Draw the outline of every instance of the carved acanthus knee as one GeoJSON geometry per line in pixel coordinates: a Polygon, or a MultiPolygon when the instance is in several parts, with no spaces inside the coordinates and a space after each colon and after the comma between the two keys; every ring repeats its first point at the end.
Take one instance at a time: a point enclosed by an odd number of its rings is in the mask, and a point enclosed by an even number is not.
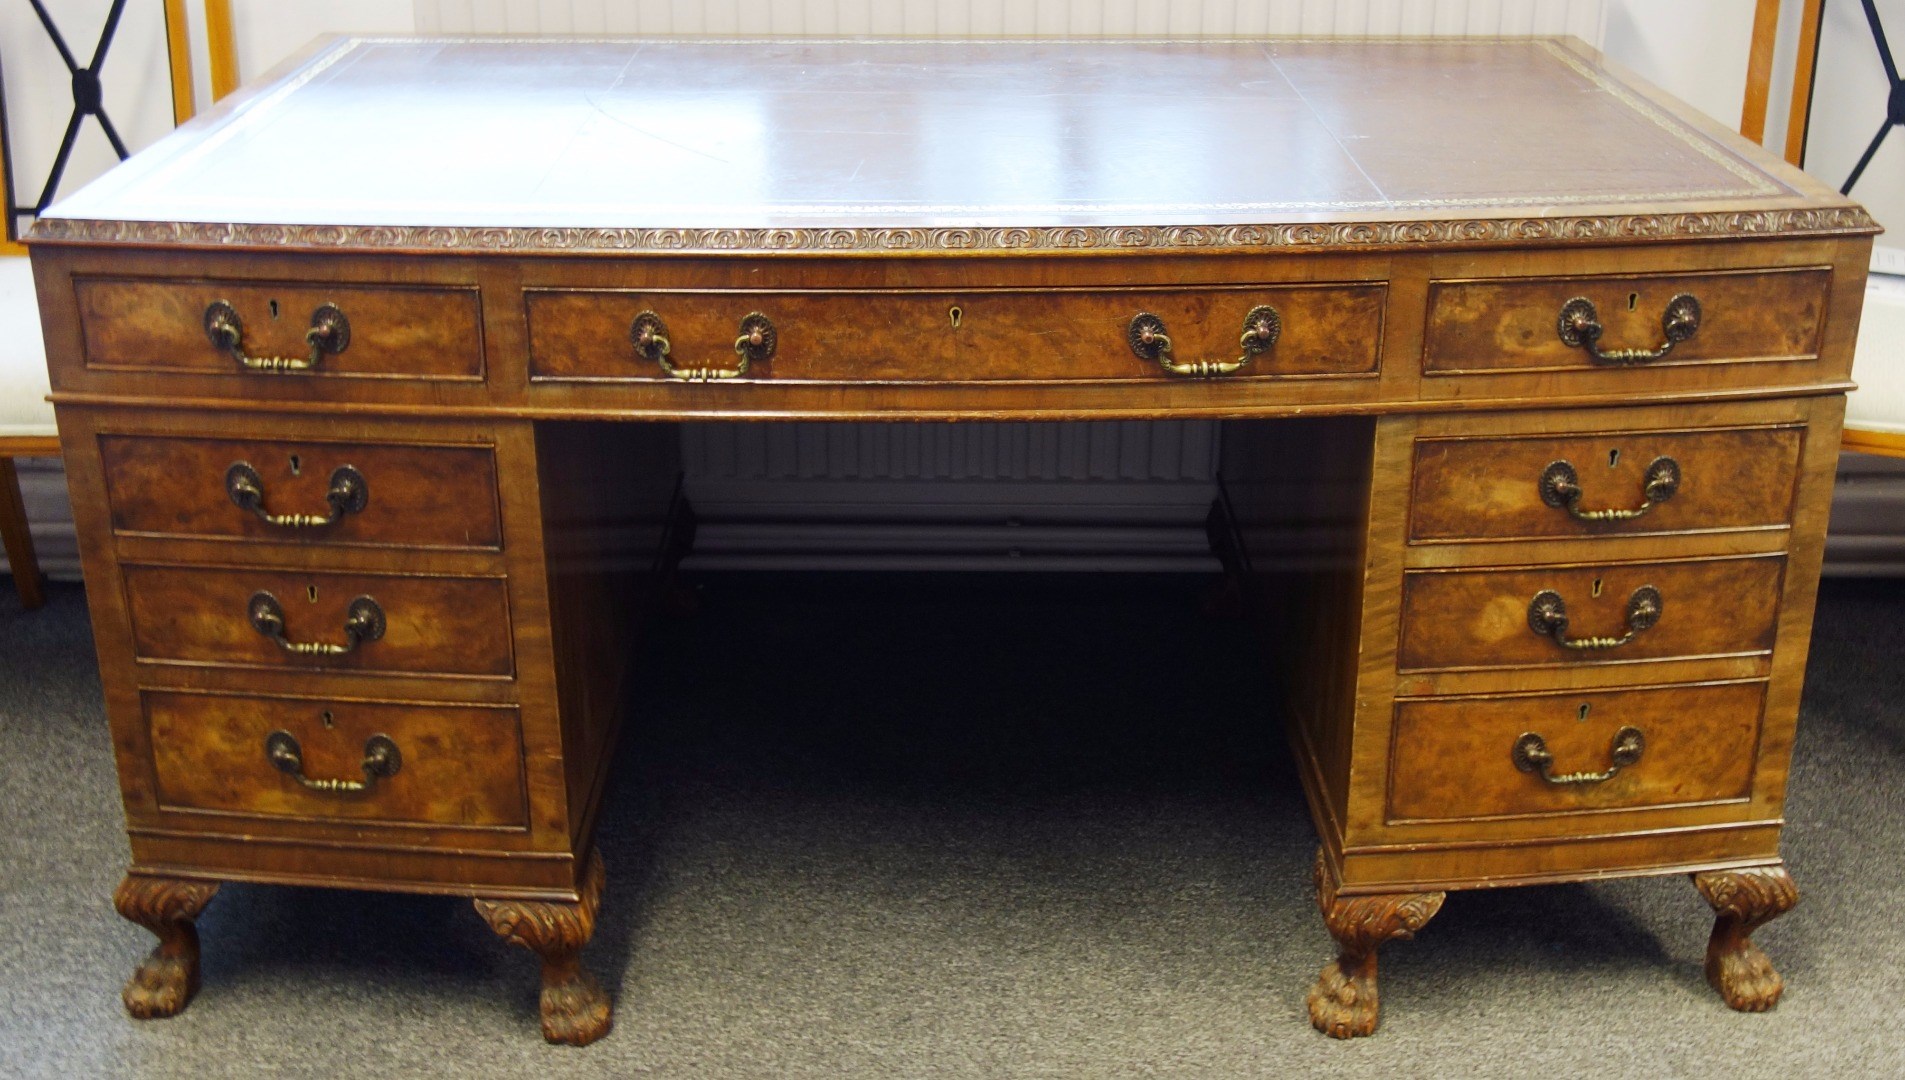
{"type": "Polygon", "coordinates": [[[1323,851],[1318,851],[1314,872],[1319,908],[1329,931],[1339,945],[1339,957],[1323,969],[1307,1000],[1313,1026],[1335,1038],[1347,1038],[1372,1034],[1379,1024],[1377,950],[1389,940],[1408,940],[1434,917],[1446,898],[1443,892],[1391,894],[1338,897],[1338,884],[1328,870],[1323,851]]]}
{"type": "Polygon", "coordinates": [[[158,945],[141,963],[121,993],[126,1009],[133,1016],[141,1019],[173,1016],[184,1009],[199,988],[199,941],[194,921],[218,891],[218,883],[129,873],[114,892],[114,906],[121,916],[148,929],[160,940],[158,945]]]}
{"type": "Polygon", "coordinates": [[[581,966],[579,953],[591,938],[605,882],[604,866],[598,854],[590,853],[579,901],[572,903],[523,900],[474,900],[476,910],[497,934],[538,954],[542,962],[542,986],[540,996],[541,1027],[546,1040],[580,1046],[593,1042],[610,1031],[612,1006],[609,996],[581,966]]]}
{"type": "Polygon", "coordinates": [[[1754,930],[1793,907],[1798,901],[1797,888],[1783,864],[1726,871],[1714,871],[1691,875],[1694,885],[1717,914],[1708,945],[1705,967],[1708,980],[1734,1010],[1763,1011],[1774,1007],[1783,992],[1783,981],[1765,954],[1749,939],[1754,930]]]}

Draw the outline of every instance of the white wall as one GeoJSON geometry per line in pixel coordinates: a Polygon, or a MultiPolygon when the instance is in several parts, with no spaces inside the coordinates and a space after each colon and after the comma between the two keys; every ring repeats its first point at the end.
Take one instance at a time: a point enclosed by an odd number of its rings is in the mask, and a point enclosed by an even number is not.
{"type": "Polygon", "coordinates": [[[1756,0],[1605,0],[1604,51],[1612,58],[1732,128],[1739,128],[1756,0]]]}

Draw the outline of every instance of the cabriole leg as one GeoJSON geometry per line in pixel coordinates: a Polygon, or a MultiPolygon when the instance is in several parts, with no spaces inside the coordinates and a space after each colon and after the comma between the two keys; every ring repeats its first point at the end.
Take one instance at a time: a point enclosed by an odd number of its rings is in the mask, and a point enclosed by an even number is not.
{"type": "Polygon", "coordinates": [[[139,1019],[170,1017],[183,1010],[198,990],[200,947],[195,921],[219,889],[218,883],[129,873],[114,892],[115,909],[125,918],[148,929],[159,938],[159,945],[145,958],[123,989],[122,998],[128,1013],[139,1019]]]}
{"type": "Polygon", "coordinates": [[[1783,981],[1765,954],[1749,939],[1753,931],[1793,907],[1798,899],[1797,888],[1783,864],[1735,870],[1692,874],[1692,883],[1717,914],[1707,948],[1705,966],[1707,979],[1732,1009],[1757,1012],[1773,1008],[1783,992],[1783,981]]]}
{"type": "Polygon", "coordinates": [[[1339,945],[1339,957],[1323,969],[1307,1000],[1313,1026],[1335,1039],[1371,1035],[1379,1023],[1377,949],[1389,940],[1408,940],[1432,919],[1444,902],[1445,892],[1337,896],[1338,885],[1327,866],[1324,853],[1319,848],[1314,870],[1319,908],[1328,929],[1339,945]]]}
{"type": "Polygon", "coordinates": [[[579,953],[592,936],[606,876],[600,856],[592,852],[586,868],[580,901],[572,903],[543,901],[475,899],[474,908],[497,934],[536,953],[542,959],[540,1005],[542,1033],[549,1042],[583,1046],[598,1039],[610,1031],[612,1003],[608,994],[581,966],[579,953]]]}

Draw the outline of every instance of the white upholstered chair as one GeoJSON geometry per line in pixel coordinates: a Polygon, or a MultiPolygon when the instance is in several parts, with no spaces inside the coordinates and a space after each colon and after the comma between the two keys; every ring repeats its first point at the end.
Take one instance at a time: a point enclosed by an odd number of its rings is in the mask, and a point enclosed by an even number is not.
{"type": "Polygon", "coordinates": [[[1905,277],[1875,274],[1869,278],[1852,374],[1859,387],[1848,400],[1843,443],[1845,449],[1905,458],[1905,277]]]}
{"type": "Polygon", "coordinates": [[[26,257],[0,257],[0,537],[24,608],[40,607],[44,600],[38,563],[30,535],[14,462],[15,457],[58,456],[59,448],[52,406],[45,400],[49,387],[35,291],[26,257]]]}

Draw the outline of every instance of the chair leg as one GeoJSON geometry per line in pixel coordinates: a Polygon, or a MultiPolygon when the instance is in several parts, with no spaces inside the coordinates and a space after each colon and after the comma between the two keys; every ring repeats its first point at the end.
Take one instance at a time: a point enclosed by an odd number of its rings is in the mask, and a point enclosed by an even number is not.
{"type": "Polygon", "coordinates": [[[16,469],[12,457],[0,457],[0,536],[23,607],[29,610],[43,606],[44,596],[40,571],[30,534],[16,469]]]}

